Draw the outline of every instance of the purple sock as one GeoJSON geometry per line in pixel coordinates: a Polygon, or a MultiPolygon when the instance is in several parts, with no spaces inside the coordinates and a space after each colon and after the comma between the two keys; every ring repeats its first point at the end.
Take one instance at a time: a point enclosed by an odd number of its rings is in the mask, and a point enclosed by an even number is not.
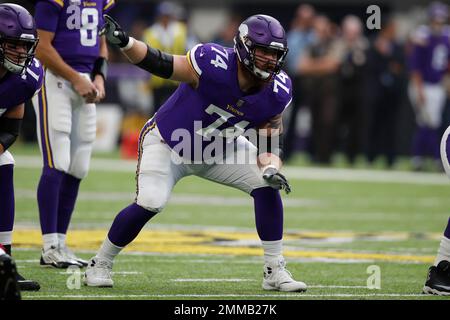
{"type": "Polygon", "coordinates": [[[430,129],[428,140],[427,142],[430,148],[430,154],[436,159],[440,159],[440,140],[439,129],[430,129]]]}
{"type": "Polygon", "coordinates": [[[436,159],[440,159],[440,143],[439,130],[426,127],[419,127],[416,132],[414,136],[413,143],[413,156],[431,156],[436,159]]]}
{"type": "Polygon", "coordinates": [[[281,198],[279,192],[270,187],[264,187],[252,191],[251,195],[254,199],[255,214],[256,222],[256,229],[261,240],[268,241],[274,241],[282,239],[283,231],[283,208],[281,198]]]}
{"type": "Polygon", "coordinates": [[[37,190],[37,196],[42,234],[57,233],[58,210],[59,202],[59,193],[64,173],[55,169],[44,166],[37,190]]]}
{"type": "Polygon", "coordinates": [[[61,234],[66,234],[70,223],[71,218],[75,205],[81,180],[73,176],[68,174],[64,174],[61,184],[59,195],[58,220],[57,218],[57,232],[61,234]]]}
{"type": "Polygon", "coordinates": [[[124,247],[133,241],[137,236],[146,223],[157,213],[145,209],[138,205],[134,203],[127,207],[122,210],[116,217],[109,231],[108,236],[109,240],[115,245],[119,247],[124,247]]]}
{"type": "Polygon", "coordinates": [[[447,226],[444,232],[444,236],[448,239],[450,239],[450,218],[449,218],[447,226]]]}
{"type": "Polygon", "coordinates": [[[427,138],[427,128],[425,127],[418,127],[414,135],[413,142],[413,151],[412,149],[413,156],[425,156],[427,153],[427,146],[426,142],[427,138]]]}
{"type": "Polygon", "coordinates": [[[0,166],[0,228],[0,232],[9,232],[13,230],[15,207],[14,197],[13,176],[13,169],[14,165],[10,164],[11,165],[6,165],[0,166]]]}

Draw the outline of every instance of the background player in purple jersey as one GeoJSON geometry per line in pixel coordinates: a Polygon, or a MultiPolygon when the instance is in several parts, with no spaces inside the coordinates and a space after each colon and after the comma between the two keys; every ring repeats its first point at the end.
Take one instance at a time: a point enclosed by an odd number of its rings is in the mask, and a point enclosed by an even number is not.
{"type": "Polygon", "coordinates": [[[85,283],[90,286],[113,286],[111,274],[114,257],[133,240],[148,221],[165,207],[173,187],[183,176],[194,175],[239,189],[249,194],[254,200],[256,227],[264,252],[264,267],[263,290],[305,291],[307,287],[303,282],[295,281],[285,267],[285,261],[282,254],[283,208],[279,190],[291,191],[286,179],[279,171],[282,166],[280,148],[269,142],[266,149],[261,144],[268,141],[267,136],[280,138],[282,130],[282,113],[292,100],[291,80],[281,69],[288,50],[285,31],[277,19],[264,15],[256,15],[248,18],[239,27],[234,48],[225,48],[216,44],[198,44],[184,56],[173,56],[154,49],[128,36],[112,18],[105,16],[106,24],[104,28],[108,41],[120,47],[131,62],[156,75],[182,82],[177,90],[160,108],[154,118],[145,125],[140,135],[137,174],[137,194],[135,202],[120,212],[116,217],[102,246],[96,256],[91,259],[85,274],[85,283]],[[208,151],[216,139],[221,143],[232,146],[232,152],[215,153],[217,161],[209,162],[213,156],[208,151]],[[241,135],[249,128],[256,128],[255,132],[259,137],[258,148],[241,135]],[[180,142],[180,136],[185,134],[194,139],[202,139],[200,144],[180,142]],[[235,161],[235,157],[247,161],[235,161]],[[201,157],[194,156],[199,150],[201,157]],[[179,149],[180,143],[185,147],[179,149]]]}
{"type": "Polygon", "coordinates": [[[42,91],[33,101],[37,117],[38,138],[43,158],[44,165],[37,192],[37,196],[43,240],[43,247],[40,264],[64,269],[70,265],[86,266],[86,262],[76,257],[67,247],[65,243],[66,235],[76,201],[81,180],[87,175],[91,156],[92,147],[96,134],[96,103],[105,97],[104,81],[107,73],[107,47],[105,39],[98,34],[99,26],[103,26],[103,13],[108,12],[114,5],[114,0],[41,0],[37,2],[35,16],[40,41],[36,53],[47,70],[42,91]]]}
{"type": "Polygon", "coordinates": [[[413,165],[416,170],[422,169],[424,157],[432,156],[440,167],[439,152],[439,141],[442,118],[442,114],[446,101],[446,92],[442,82],[444,75],[449,71],[450,49],[450,27],[447,25],[448,21],[448,9],[447,5],[437,2],[430,5],[429,10],[429,25],[420,26],[415,32],[413,36],[413,44],[412,53],[410,58],[411,78],[409,93],[410,99],[416,114],[417,128],[413,143],[413,165]]]}
{"type": "MultiPolygon", "coordinates": [[[[18,135],[24,112],[24,105],[26,101],[31,99],[40,89],[43,81],[43,70],[39,62],[34,57],[35,49],[38,42],[34,19],[27,10],[20,6],[13,4],[0,4],[0,246],[10,257],[11,253],[12,234],[15,211],[15,203],[13,181],[14,158],[7,149],[14,143],[18,135]]],[[[39,290],[40,286],[37,282],[26,280],[17,273],[19,285],[22,290],[39,290]]],[[[1,264],[5,267],[5,261],[1,264]]]]}
{"type": "MultiPolygon", "coordinates": [[[[450,295],[450,217],[449,219],[446,228],[442,237],[434,265],[429,268],[427,279],[422,292],[429,294],[446,295],[450,295]]],[[[450,178],[450,125],[444,133],[440,145],[440,153],[443,166],[448,177],[450,178]]]]}

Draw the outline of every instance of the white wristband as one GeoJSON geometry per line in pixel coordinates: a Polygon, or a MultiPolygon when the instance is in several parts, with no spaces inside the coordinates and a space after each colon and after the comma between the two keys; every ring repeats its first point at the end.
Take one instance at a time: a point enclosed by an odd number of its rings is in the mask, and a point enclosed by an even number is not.
{"type": "Polygon", "coordinates": [[[130,48],[134,45],[135,39],[133,37],[129,37],[129,41],[127,45],[124,47],[119,49],[122,51],[126,51],[130,49],[132,49],[130,48]]]}
{"type": "Polygon", "coordinates": [[[270,165],[267,165],[262,168],[262,172],[264,172],[269,168],[273,168],[277,170],[278,172],[278,168],[274,165],[272,164],[268,164],[270,165]]]}

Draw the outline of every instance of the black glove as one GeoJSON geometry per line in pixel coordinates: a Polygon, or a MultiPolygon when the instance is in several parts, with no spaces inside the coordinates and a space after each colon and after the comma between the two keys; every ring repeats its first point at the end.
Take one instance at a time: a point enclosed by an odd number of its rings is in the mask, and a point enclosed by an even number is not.
{"type": "Polygon", "coordinates": [[[111,17],[105,14],[104,16],[105,24],[101,29],[99,33],[100,36],[105,35],[107,40],[110,44],[115,45],[121,48],[123,48],[128,45],[129,41],[129,37],[125,31],[123,31],[119,24],[111,17]]]}
{"type": "Polygon", "coordinates": [[[287,180],[283,174],[279,173],[277,169],[272,167],[268,167],[270,168],[265,169],[263,173],[263,177],[270,186],[275,189],[280,190],[285,190],[286,194],[288,194],[291,192],[291,188],[287,180]]]}

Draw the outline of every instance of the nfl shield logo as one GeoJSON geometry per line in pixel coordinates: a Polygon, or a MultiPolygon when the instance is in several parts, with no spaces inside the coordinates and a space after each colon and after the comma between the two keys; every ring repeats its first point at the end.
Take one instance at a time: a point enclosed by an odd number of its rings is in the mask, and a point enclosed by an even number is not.
{"type": "Polygon", "coordinates": [[[440,147],[441,159],[446,173],[450,178],[450,125],[446,130],[442,138],[440,147]]]}

